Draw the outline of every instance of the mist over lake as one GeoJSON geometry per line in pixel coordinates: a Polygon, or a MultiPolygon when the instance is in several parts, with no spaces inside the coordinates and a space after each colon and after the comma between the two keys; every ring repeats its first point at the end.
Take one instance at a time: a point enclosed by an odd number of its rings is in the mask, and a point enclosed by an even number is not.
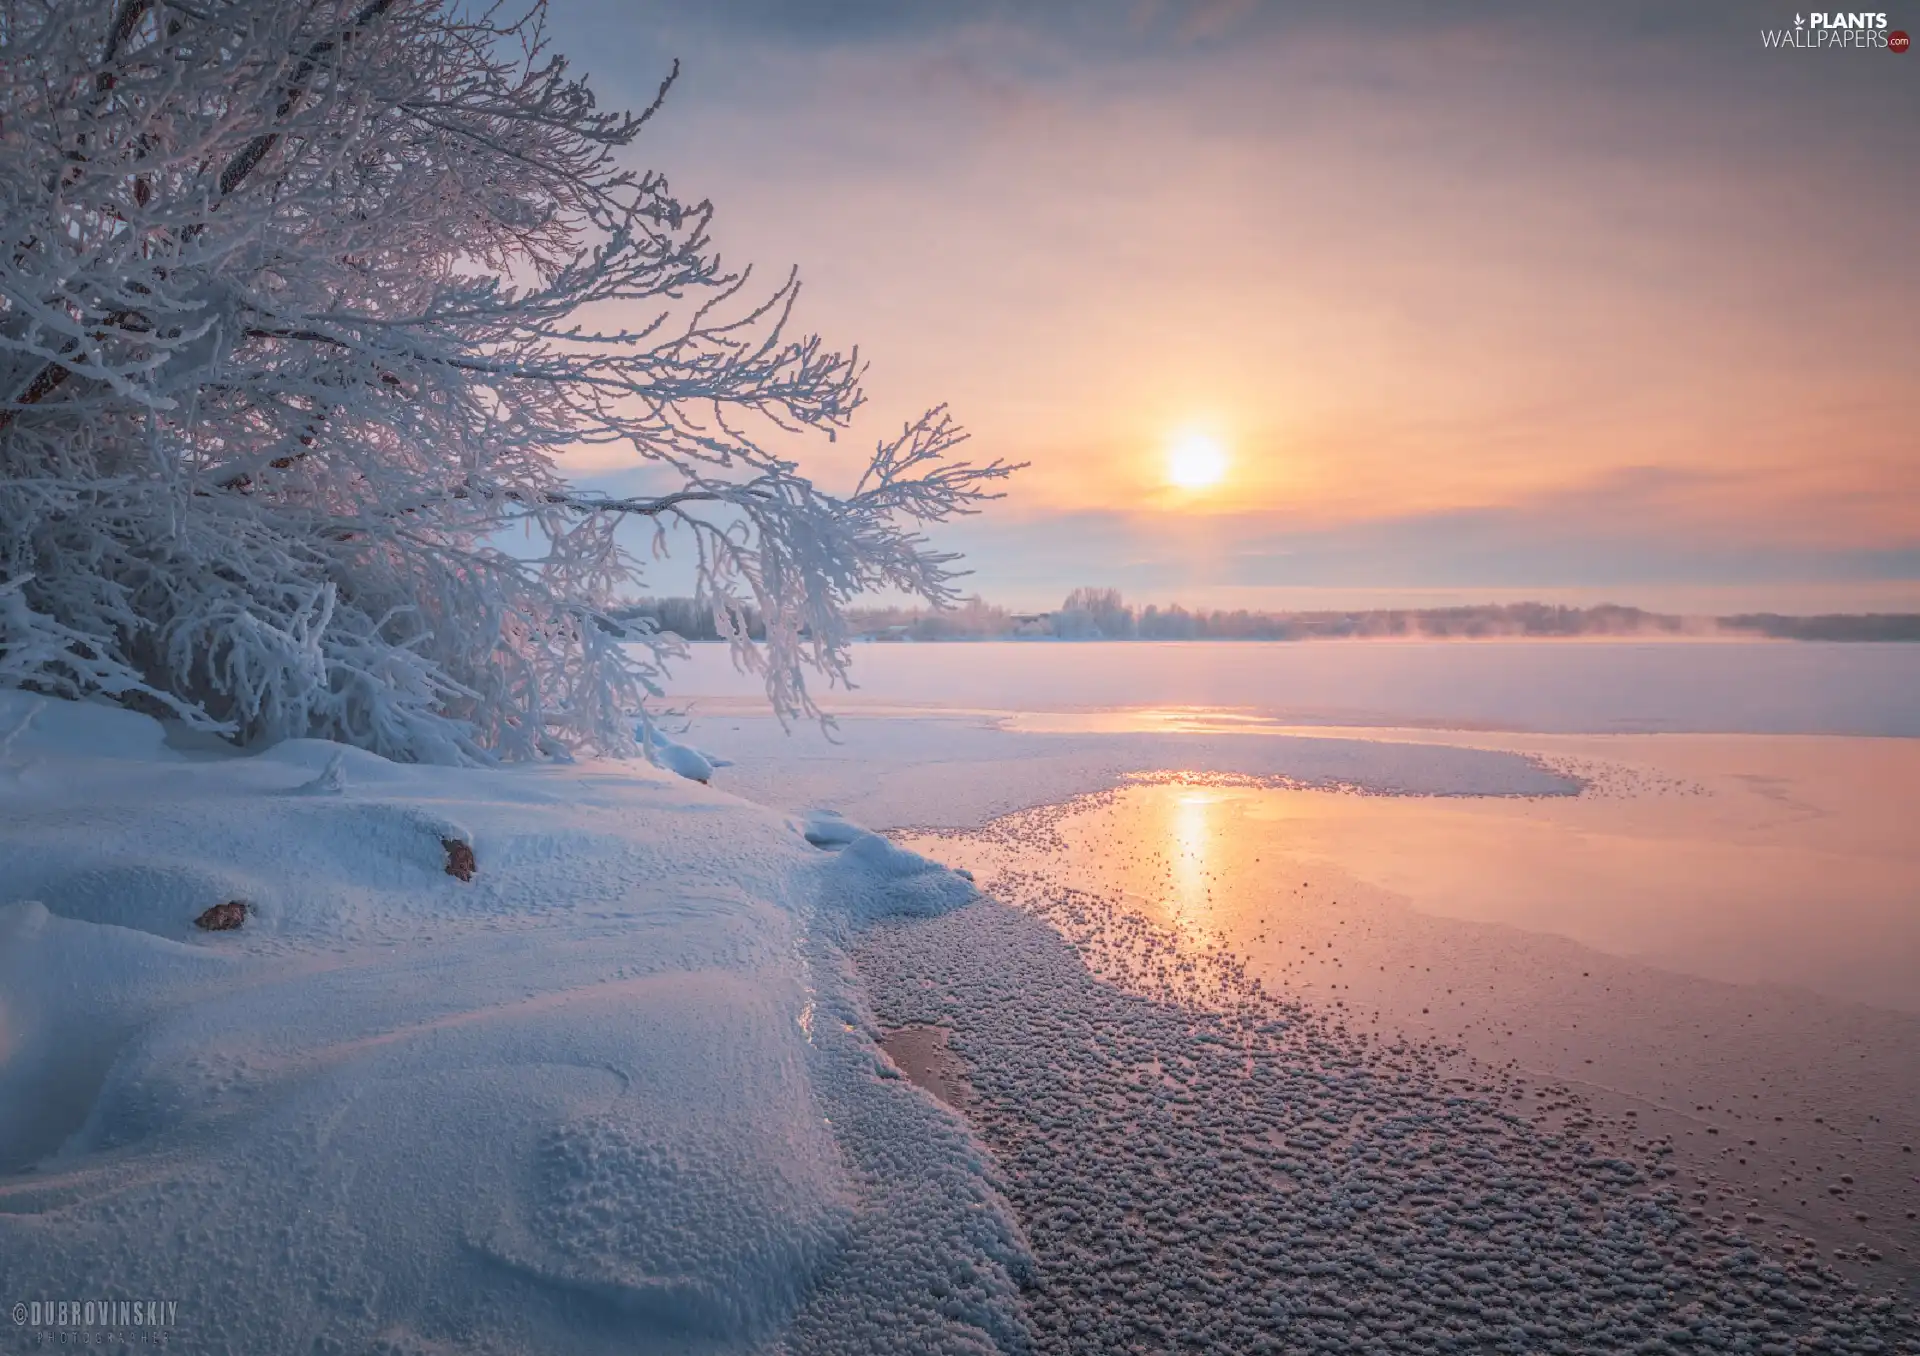
{"type": "MultiPolygon", "coordinates": [[[[1920,645],[1720,641],[1396,641],[867,644],[854,647],[853,691],[815,692],[828,710],[891,705],[1005,712],[1075,712],[1206,707],[1282,724],[1470,728],[1567,733],[1684,731],[1920,736],[1920,645]]],[[[737,672],[722,645],[698,645],[674,669],[676,698],[754,699],[759,679],[737,672]]]]}

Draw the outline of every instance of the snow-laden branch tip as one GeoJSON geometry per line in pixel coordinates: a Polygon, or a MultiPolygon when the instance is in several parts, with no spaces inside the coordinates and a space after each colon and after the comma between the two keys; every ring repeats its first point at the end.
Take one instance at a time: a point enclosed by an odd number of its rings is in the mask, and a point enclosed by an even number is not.
{"type": "Polygon", "coordinates": [[[952,602],[960,564],[921,535],[925,526],[977,510],[1015,467],[959,460],[960,428],[938,408],[877,449],[851,492],[829,493],[802,472],[792,439],[843,430],[863,402],[861,358],[794,329],[795,277],[756,296],[750,273],[724,270],[707,239],[712,207],[677,199],[663,176],[630,167],[625,154],[679,73],[641,113],[606,110],[546,45],[541,8],[516,21],[436,0],[212,0],[206,3],[48,1],[9,8],[0,44],[0,684],[119,700],[251,743],[301,735],[332,737],[404,759],[467,761],[630,751],[678,638],[622,618],[643,580],[622,524],[651,523],[652,546],[691,554],[700,601],[784,718],[816,714],[806,678],[846,678],[848,601],[872,588],[952,602]],[[557,459],[582,445],[626,448],[654,493],[599,497],[569,485],[557,459]]]}

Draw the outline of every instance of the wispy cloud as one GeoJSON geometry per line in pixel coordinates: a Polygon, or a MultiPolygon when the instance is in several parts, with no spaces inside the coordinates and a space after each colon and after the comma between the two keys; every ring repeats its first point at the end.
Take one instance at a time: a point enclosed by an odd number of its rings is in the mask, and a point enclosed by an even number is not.
{"type": "Polygon", "coordinates": [[[1762,51],[1766,5],[1633,3],[1580,8],[1515,4],[987,3],[773,0],[705,5],[574,0],[561,15],[561,42],[638,99],[677,53],[687,77],[640,153],[719,206],[718,239],[729,256],[808,278],[801,319],[872,354],[875,403],[855,439],[808,453],[831,483],[883,429],[926,404],[949,399],[989,453],[1034,460],[1003,517],[957,534],[981,547],[982,577],[1036,578],[1109,549],[1115,569],[1185,569],[1154,541],[1199,540],[1207,577],[1428,578],[1816,578],[1909,568],[1920,533],[1920,463],[1906,410],[1920,321],[1906,288],[1920,187],[1908,141],[1920,118],[1920,83],[1897,57],[1762,51]],[[1195,423],[1217,427],[1237,457],[1231,493],[1176,522],[1159,471],[1167,438],[1195,423]]]}

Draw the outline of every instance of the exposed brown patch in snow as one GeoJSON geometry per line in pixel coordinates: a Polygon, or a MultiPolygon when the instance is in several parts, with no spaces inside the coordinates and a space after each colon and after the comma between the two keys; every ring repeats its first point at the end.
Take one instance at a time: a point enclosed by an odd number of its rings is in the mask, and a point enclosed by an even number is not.
{"type": "Polygon", "coordinates": [[[964,1062],[950,1047],[951,1032],[946,1027],[924,1024],[911,1024],[887,1031],[880,1041],[881,1049],[906,1078],[954,1110],[964,1113],[971,1094],[964,1062]]]}
{"type": "Polygon", "coordinates": [[[455,839],[444,839],[443,843],[447,856],[446,873],[464,881],[471,881],[477,869],[477,864],[472,847],[466,842],[455,839]]]}
{"type": "Polygon", "coordinates": [[[235,930],[242,926],[250,907],[245,901],[233,900],[211,906],[195,918],[195,925],[202,930],[235,930]]]}

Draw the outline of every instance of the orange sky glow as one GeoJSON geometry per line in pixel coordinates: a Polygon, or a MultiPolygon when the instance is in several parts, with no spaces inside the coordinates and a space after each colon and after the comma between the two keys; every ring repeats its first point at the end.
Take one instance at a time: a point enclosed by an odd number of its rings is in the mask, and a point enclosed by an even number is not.
{"type": "MultiPolygon", "coordinates": [[[[617,96],[639,102],[675,54],[686,74],[638,157],[717,205],[715,238],[728,258],[805,278],[802,322],[871,356],[871,401],[850,442],[806,448],[823,483],[851,473],[856,451],[920,408],[946,400],[975,435],[977,452],[1032,462],[992,516],[954,531],[989,598],[1045,604],[1078,583],[1116,583],[1135,596],[1257,599],[1307,591],[1544,596],[1589,590],[1635,602],[1697,594],[1857,607],[1920,604],[1920,443],[1912,410],[1920,340],[1912,248],[1920,207],[1920,57],[1762,49],[1759,30],[1782,17],[1747,6],[1612,6],[1581,15],[1508,7],[1061,4],[1055,7],[817,4],[619,7],[580,0],[557,37],[617,96]],[[1232,467],[1211,492],[1168,483],[1169,447],[1194,429],[1219,439],[1232,467]]],[[[605,455],[576,469],[618,477],[605,455]]]]}

